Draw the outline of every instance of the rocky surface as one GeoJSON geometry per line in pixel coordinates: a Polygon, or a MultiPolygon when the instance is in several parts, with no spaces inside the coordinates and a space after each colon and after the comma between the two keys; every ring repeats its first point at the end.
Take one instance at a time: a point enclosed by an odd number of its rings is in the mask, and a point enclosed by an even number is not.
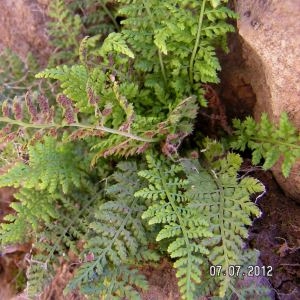
{"type": "Polygon", "coordinates": [[[0,50],[4,47],[8,47],[15,51],[20,57],[24,59],[29,51],[32,51],[39,59],[43,63],[49,55],[48,39],[45,24],[46,20],[45,9],[49,0],[1,0],[0,3],[0,50]]]}
{"type": "MultiPolygon", "coordinates": [[[[236,0],[235,7],[240,17],[237,23],[238,35],[232,39],[230,59],[225,62],[223,74],[227,88],[223,89],[223,95],[226,101],[232,102],[228,105],[236,107],[240,106],[249,112],[253,111],[255,118],[259,120],[262,112],[267,112],[271,119],[276,122],[282,112],[286,111],[294,124],[300,129],[300,24],[299,20],[300,6],[300,1],[288,0],[284,1],[276,0],[236,0]]],[[[279,163],[272,170],[276,179],[287,194],[291,197],[300,202],[300,162],[294,166],[289,179],[282,178],[279,163]]]]}
{"type": "Polygon", "coordinates": [[[300,111],[299,107],[300,87],[300,22],[298,22],[300,10],[300,2],[292,0],[281,1],[279,0],[245,0],[236,2],[236,9],[240,16],[238,23],[238,31],[243,43],[243,55],[246,61],[252,86],[255,90],[258,100],[256,104],[255,111],[257,118],[262,111],[267,111],[273,120],[277,120],[282,111],[287,111],[289,115],[296,125],[300,128],[300,111]]]}

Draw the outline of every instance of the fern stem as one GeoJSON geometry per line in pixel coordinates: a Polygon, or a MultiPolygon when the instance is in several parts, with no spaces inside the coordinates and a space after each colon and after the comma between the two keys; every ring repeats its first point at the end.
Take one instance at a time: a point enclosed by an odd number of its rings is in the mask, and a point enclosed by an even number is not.
{"type": "Polygon", "coordinates": [[[110,133],[115,134],[133,139],[139,141],[152,143],[158,141],[158,139],[151,139],[138,136],[130,133],[110,128],[103,126],[92,126],[78,123],[75,123],[67,125],[63,125],[61,126],[66,126],[83,128],[95,130],[99,130],[110,133]]]}
{"type": "Polygon", "coordinates": [[[117,23],[115,18],[113,16],[110,11],[104,3],[103,4],[101,0],[99,3],[100,5],[111,20],[113,23],[117,31],[120,31],[120,27],[118,23],[117,23]]]}
{"type": "Polygon", "coordinates": [[[0,117],[0,122],[16,125],[26,128],[32,128],[41,129],[56,128],[75,127],[87,129],[92,130],[98,130],[130,138],[131,139],[143,142],[153,143],[158,141],[158,139],[152,139],[146,138],[132,134],[131,133],[118,130],[110,128],[103,126],[94,126],[77,123],[65,124],[58,124],[54,123],[46,124],[37,124],[25,123],[25,122],[12,119],[5,117],[0,117]]]}
{"type": "MultiPolygon", "coordinates": [[[[167,83],[167,76],[166,76],[164,64],[163,59],[162,53],[158,48],[158,54],[160,65],[161,70],[163,77],[164,83],[167,83]]],[[[154,19],[149,6],[147,2],[143,0],[143,3],[145,7],[147,13],[150,19],[151,24],[154,34],[155,28],[155,24],[154,19]]]]}
{"type": "Polygon", "coordinates": [[[158,50],[158,53],[160,64],[161,69],[163,77],[165,83],[167,82],[167,78],[166,75],[163,61],[162,54],[160,50],[158,50]]]}
{"type": "MultiPolygon", "coordinates": [[[[131,216],[132,212],[130,209],[126,216],[123,220],[120,226],[109,244],[103,251],[100,256],[97,257],[95,261],[92,262],[92,267],[91,265],[90,269],[94,269],[103,259],[107,253],[112,247],[117,239],[124,230],[124,228],[126,225],[130,216],[131,216]]],[[[137,200],[135,198],[131,203],[131,208],[135,204],[137,200]]],[[[87,278],[87,277],[85,272],[82,276],[83,277],[87,278]]]]}
{"type": "Polygon", "coordinates": [[[196,39],[195,43],[191,57],[189,67],[189,75],[190,83],[193,84],[193,73],[194,63],[198,48],[199,48],[201,33],[203,20],[205,8],[206,0],[203,0],[200,12],[198,23],[198,25],[196,39]]]}
{"type": "Polygon", "coordinates": [[[164,179],[164,177],[165,176],[161,175],[162,184],[163,188],[172,207],[172,208],[176,215],[181,228],[185,243],[187,248],[188,256],[188,268],[186,276],[187,278],[187,285],[186,290],[188,294],[191,289],[191,288],[190,284],[192,279],[191,278],[191,250],[189,244],[189,240],[186,231],[182,229],[185,227],[185,226],[182,218],[180,214],[177,210],[177,207],[172,196],[169,192],[168,186],[167,185],[164,179]]]}
{"type": "Polygon", "coordinates": [[[230,280],[228,273],[229,263],[229,259],[227,254],[228,250],[225,243],[227,239],[225,234],[224,227],[224,220],[225,200],[225,196],[223,186],[219,179],[214,172],[207,161],[203,161],[204,167],[208,170],[216,184],[217,185],[220,197],[219,212],[219,218],[220,222],[219,223],[222,242],[222,246],[225,259],[225,265],[221,267],[224,268],[225,272],[226,272],[226,276],[225,280],[227,281],[230,280]]]}
{"type": "Polygon", "coordinates": [[[49,253],[45,262],[46,265],[48,265],[49,261],[51,261],[53,256],[55,252],[58,248],[59,244],[63,239],[64,235],[65,237],[66,235],[69,230],[74,224],[76,221],[77,223],[82,214],[86,211],[89,206],[99,198],[99,194],[97,192],[90,200],[85,203],[85,204],[79,211],[75,216],[72,216],[72,219],[69,224],[58,239],[55,242],[49,253]]]}
{"type": "MultiPolygon", "coordinates": [[[[293,149],[300,149],[300,145],[288,143],[277,141],[279,140],[268,139],[268,141],[267,142],[270,143],[274,144],[275,147],[276,144],[281,145],[282,145],[290,147],[293,149]]],[[[266,142],[266,140],[253,137],[250,137],[249,140],[256,142],[262,143],[260,144],[266,143],[266,142]]]]}

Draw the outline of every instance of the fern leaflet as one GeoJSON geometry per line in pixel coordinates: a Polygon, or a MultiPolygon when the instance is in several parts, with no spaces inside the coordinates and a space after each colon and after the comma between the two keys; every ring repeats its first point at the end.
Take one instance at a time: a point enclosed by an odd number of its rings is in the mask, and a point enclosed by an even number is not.
{"type": "Polygon", "coordinates": [[[255,165],[259,164],[262,158],[265,159],[263,166],[265,170],[269,169],[278,161],[280,157],[283,157],[283,162],[281,166],[282,173],[287,178],[293,165],[300,157],[300,135],[288,119],[287,113],[282,113],[278,126],[275,125],[270,122],[266,114],[262,114],[260,123],[256,123],[252,117],[247,117],[245,121],[234,120],[233,124],[235,129],[235,139],[231,144],[232,148],[244,151],[247,146],[252,150],[252,161],[255,165]]]}
{"type": "Polygon", "coordinates": [[[241,165],[242,161],[239,155],[231,153],[227,154],[225,158],[218,157],[222,154],[222,148],[219,144],[207,140],[206,148],[204,152],[205,160],[201,164],[197,161],[184,160],[183,163],[189,184],[187,194],[191,201],[189,205],[190,209],[196,210],[209,225],[209,231],[213,234],[210,238],[202,240],[201,244],[209,249],[208,260],[213,265],[222,265],[222,273],[226,272],[227,275],[219,278],[220,289],[219,290],[219,296],[223,298],[230,285],[231,279],[228,274],[228,269],[230,265],[240,265],[241,261],[241,254],[243,247],[243,241],[248,235],[246,226],[252,225],[251,216],[259,217],[260,213],[259,209],[250,201],[249,196],[254,193],[258,193],[264,191],[264,186],[256,179],[249,177],[238,180],[237,173],[241,165]]]}
{"type": "Polygon", "coordinates": [[[179,174],[183,171],[180,166],[175,164],[163,163],[162,160],[156,160],[148,154],[147,159],[149,169],[138,172],[139,176],[148,180],[149,186],[135,193],[135,197],[143,197],[152,203],[143,214],[142,217],[149,220],[149,225],[158,224],[162,224],[162,228],[157,235],[156,240],[171,239],[168,248],[171,257],[175,259],[174,267],[177,268],[178,283],[183,299],[194,299],[195,285],[200,283],[201,274],[200,267],[202,263],[202,256],[208,254],[207,248],[196,242],[196,240],[211,236],[207,222],[201,218],[201,213],[194,209],[188,207],[189,200],[183,192],[187,184],[186,180],[180,178],[179,174]]]}
{"type": "Polygon", "coordinates": [[[34,188],[41,190],[47,189],[50,193],[54,193],[60,186],[65,194],[74,186],[79,187],[83,185],[86,179],[86,175],[80,168],[80,163],[74,152],[74,147],[70,144],[59,145],[52,137],[45,137],[43,143],[38,143],[33,146],[28,146],[29,160],[29,164],[25,164],[20,162],[10,169],[7,173],[0,176],[0,186],[10,186],[17,187],[21,186],[29,189],[34,188]]]}
{"type": "Polygon", "coordinates": [[[142,288],[146,288],[145,279],[134,270],[130,270],[125,264],[134,259],[140,251],[144,252],[147,242],[145,229],[140,219],[141,213],[145,210],[142,199],[134,198],[133,195],[141,186],[141,182],[137,176],[138,167],[136,163],[124,162],[118,164],[118,170],[112,175],[116,183],[110,186],[107,191],[111,198],[111,200],[105,202],[98,207],[94,215],[94,219],[90,224],[90,233],[86,246],[85,257],[91,257],[91,259],[85,261],[77,271],[75,276],[66,290],[70,290],[79,286],[84,293],[93,293],[110,299],[120,299],[115,297],[118,295],[125,296],[131,295],[134,299],[138,299],[138,293],[132,289],[131,285],[134,284],[142,288]]]}

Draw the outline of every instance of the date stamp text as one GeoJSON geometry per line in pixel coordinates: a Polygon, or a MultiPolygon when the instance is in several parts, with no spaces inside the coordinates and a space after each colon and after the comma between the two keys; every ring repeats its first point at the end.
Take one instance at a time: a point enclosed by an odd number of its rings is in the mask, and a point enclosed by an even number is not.
{"type": "Polygon", "coordinates": [[[246,267],[243,267],[239,265],[229,265],[227,269],[226,270],[220,265],[211,265],[209,269],[209,275],[212,277],[220,277],[224,276],[235,277],[271,277],[273,276],[273,268],[272,266],[268,266],[250,265],[246,267]]]}

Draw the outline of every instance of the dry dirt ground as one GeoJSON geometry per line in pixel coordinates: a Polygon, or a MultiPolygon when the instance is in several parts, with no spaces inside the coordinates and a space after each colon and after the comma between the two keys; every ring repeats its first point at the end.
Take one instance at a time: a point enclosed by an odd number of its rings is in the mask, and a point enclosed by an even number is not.
{"type": "Polygon", "coordinates": [[[48,42],[48,38],[45,24],[47,17],[45,13],[49,0],[0,0],[0,50],[4,47],[8,47],[12,49],[24,59],[26,58],[28,52],[31,51],[39,60],[39,62],[43,64],[47,59],[50,53],[50,50],[48,42]]]}
{"type": "MultiPolygon", "coordinates": [[[[263,214],[261,218],[256,220],[250,230],[249,245],[254,247],[261,251],[261,262],[265,265],[271,265],[274,271],[270,282],[275,292],[276,299],[285,300],[300,299],[300,206],[285,196],[270,173],[265,173],[258,171],[254,174],[266,185],[267,192],[258,204],[262,210],[263,214]]],[[[45,11],[48,0],[0,0],[0,47],[6,45],[12,48],[23,58],[29,50],[33,52],[43,64],[51,51],[47,43],[48,39],[45,28],[45,11]]],[[[19,299],[27,299],[21,294],[14,296],[19,292],[22,286],[22,271],[27,267],[26,257],[31,245],[18,245],[5,248],[5,252],[0,253],[0,300],[19,299]]],[[[162,261],[160,267],[146,266],[140,271],[147,276],[150,286],[149,291],[142,294],[144,300],[178,300],[179,296],[174,271],[168,261],[162,261]]],[[[74,294],[66,298],[61,295],[67,281],[73,274],[64,264],[59,270],[58,274],[52,284],[45,292],[41,299],[50,300],[69,299],[84,299],[78,295],[74,294]]],[[[0,189],[0,221],[9,211],[8,205],[12,199],[12,189],[0,189]]],[[[255,97],[249,85],[241,84],[239,98],[255,97]]],[[[232,97],[230,87],[226,88],[222,87],[221,92],[221,101],[223,96],[228,103],[232,97]]],[[[251,99],[249,109],[242,106],[234,111],[233,115],[244,115],[251,110],[251,99]]]]}
{"type": "Polygon", "coordinates": [[[273,268],[273,277],[269,279],[277,295],[277,299],[287,300],[300,299],[300,205],[285,196],[281,190],[270,172],[264,173],[260,172],[255,174],[265,185],[268,193],[259,201],[259,205],[263,213],[262,217],[256,220],[250,230],[249,244],[260,251],[260,258],[264,265],[271,265],[273,268]]]}

